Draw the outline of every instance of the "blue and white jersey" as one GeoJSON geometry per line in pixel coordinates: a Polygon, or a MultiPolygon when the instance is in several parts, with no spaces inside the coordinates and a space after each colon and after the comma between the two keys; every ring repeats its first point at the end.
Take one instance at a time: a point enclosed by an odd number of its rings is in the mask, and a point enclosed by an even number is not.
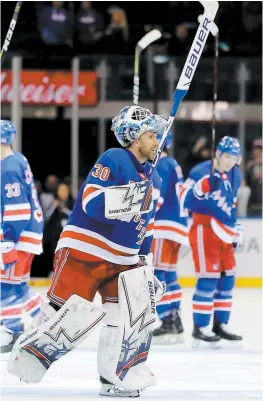
{"type": "Polygon", "coordinates": [[[42,254],[42,242],[44,222],[42,210],[38,200],[37,190],[34,184],[34,178],[27,160],[21,153],[15,152],[8,156],[1,161],[1,227],[0,231],[1,237],[1,241],[9,241],[14,243],[17,250],[28,252],[34,254],[42,254]]]}
{"type": "Polygon", "coordinates": [[[153,237],[154,219],[155,211],[160,192],[161,182],[159,175],[156,171],[152,178],[151,192],[153,190],[153,208],[150,212],[137,215],[129,222],[116,219],[110,219],[105,217],[105,197],[104,190],[108,187],[125,185],[134,182],[140,182],[150,179],[150,173],[151,165],[147,162],[141,165],[136,158],[129,150],[113,148],[101,155],[90,172],[82,186],[77,197],[74,208],[65,227],[61,235],[57,246],[57,250],[67,247],[89,254],[93,255],[113,263],[127,265],[132,265],[137,263],[139,259],[138,254],[149,254],[153,237]]]}
{"type": "Polygon", "coordinates": [[[154,229],[154,238],[168,239],[178,243],[187,245],[189,244],[188,237],[187,218],[180,216],[180,206],[178,197],[176,191],[176,183],[183,183],[184,179],[181,167],[176,160],[168,156],[164,156],[159,161],[157,165],[157,171],[161,178],[162,182],[161,195],[158,201],[154,229]]]}
{"type": "Polygon", "coordinates": [[[207,161],[199,164],[190,171],[189,177],[180,191],[181,212],[184,209],[188,209],[193,212],[193,216],[196,214],[200,215],[211,216],[211,225],[215,233],[223,240],[228,243],[232,243],[236,233],[234,228],[236,223],[236,213],[237,191],[241,184],[241,176],[239,168],[235,166],[227,173],[220,174],[221,176],[216,186],[211,193],[206,194],[202,197],[198,197],[194,189],[194,184],[203,177],[211,174],[211,161],[207,161]]]}

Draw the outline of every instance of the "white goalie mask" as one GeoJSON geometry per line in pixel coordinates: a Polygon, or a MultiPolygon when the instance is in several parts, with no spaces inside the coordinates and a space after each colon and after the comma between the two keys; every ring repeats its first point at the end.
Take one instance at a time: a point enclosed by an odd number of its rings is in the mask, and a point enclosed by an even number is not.
{"type": "Polygon", "coordinates": [[[126,147],[130,145],[137,139],[146,132],[152,132],[163,135],[162,134],[164,131],[166,124],[166,120],[162,117],[158,115],[152,113],[150,110],[136,105],[137,106],[127,106],[120,111],[118,115],[113,118],[111,128],[115,135],[119,143],[124,147],[126,147]]]}

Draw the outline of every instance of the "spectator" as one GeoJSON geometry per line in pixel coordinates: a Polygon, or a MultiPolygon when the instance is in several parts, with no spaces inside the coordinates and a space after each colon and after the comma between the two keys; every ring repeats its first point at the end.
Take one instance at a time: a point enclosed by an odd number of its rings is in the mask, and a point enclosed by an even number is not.
{"type": "Polygon", "coordinates": [[[103,35],[104,22],[101,14],[92,8],[92,2],[88,1],[82,1],[81,6],[77,14],[76,21],[76,26],[77,40],[76,44],[78,53],[97,53],[99,49],[97,46],[99,41],[103,35]]]}
{"type": "Polygon", "coordinates": [[[251,193],[251,188],[247,185],[246,184],[245,180],[242,180],[242,183],[239,189],[238,188],[237,199],[237,216],[240,217],[247,217],[248,208],[248,204],[251,193]]]}
{"type": "Polygon", "coordinates": [[[49,218],[50,212],[51,207],[52,209],[55,193],[56,193],[59,182],[59,178],[57,176],[50,174],[52,175],[48,175],[45,181],[45,191],[39,194],[40,198],[40,202],[42,206],[45,219],[49,218]]]}
{"type": "Polygon", "coordinates": [[[189,155],[187,159],[187,174],[186,174],[185,170],[183,174],[188,175],[188,173],[191,169],[193,167],[197,164],[207,160],[211,159],[211,149],[209,145],[206,137],[203,136],[198,139],[189,153],[189,155]]]}
{"type": "Polygon", "coordinates": [[[53,200],[52,207],[52,211],[49,216],[48,220],[46,220],[44,231],[44,250],[47,262],[46,262],[49,266],[48,272],[52,271],[52,265],[53,257],[57,244],[60,235],[64,227],[73,208],[73,204],[70,200],[70,187],[65,183],[63,182],[58,185],[56,193],[53,200]]]}
{"type": "Polygon", "coordinates": [[[180,24],[175,27],[174,35],[172,37],[169,41],[168,44],[168,53],[169,55],[180,56],[185,55],[188,50],[189,44],[189,30],[186,25],[187,24],[180,24]]]}
{"type": "Polygon", "coordinates": [[[251,195],[249,201],[248,212],[250,216],[262,216],[262,138],[257,138],[259,139],[254,140],[252,146],[252,159],[247,163],[246,172],[246,180],[247,184],[251,189],[251,195]]]}
{"type": "Polygon", "coordinates": [[[64,2],[60,1],[53,1],[51,6],[47,6],[39,11],[38,20],[38,29],[40,33],[41,38],[45,46],[45,56],[49,57],[52,55],[70,55],[70,47],[72,47],[73,20],[73,16],[71,12],[64,8],[64,2]]]}
{"type": "Polygon", "coordinates": [[[114,8],[110,11],[111,13],[111,21],[106,30],[105,35],[105,45],[108,53],[119,54],[127,54],[127,44],[129,36],[128,26],[126,14],[124,10],[120,8],[114,8]]]}

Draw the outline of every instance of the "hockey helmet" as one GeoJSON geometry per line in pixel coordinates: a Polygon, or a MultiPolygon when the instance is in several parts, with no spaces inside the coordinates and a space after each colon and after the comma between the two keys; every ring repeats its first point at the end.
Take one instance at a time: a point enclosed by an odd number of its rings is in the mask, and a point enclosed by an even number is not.
{"type": "Polygon", "coordinates": [[[12,124],[12,122],[8,120],[0,120],[1,130],[1,144],[4,145],[12,145],[16,132],[16,130],[14,124],[12,124]]]}
{"type": "Polygon", "coordinates": [[[228,136],[224,136],[219,142],[216,149],[218,151],[221,153],[226,153],[230,154],[234,156],[238,156],[238,160],[237,164],[240,164],[242,159],[242,151],[240,143],[240,141],[236,138],[228,136]]]}
{"type": "Polygon", "coordinates": [[[166,125],[166,120],[158,115],[152,113],[150,110],[136,105],[137,106],[127,106],[122,109],[112,120],[112,124],[111,129],[114,133],[119,143],[124,147],[126,147],[130,145],[142,135],[148,131],[161,134],[163,133],[166,125]]]}

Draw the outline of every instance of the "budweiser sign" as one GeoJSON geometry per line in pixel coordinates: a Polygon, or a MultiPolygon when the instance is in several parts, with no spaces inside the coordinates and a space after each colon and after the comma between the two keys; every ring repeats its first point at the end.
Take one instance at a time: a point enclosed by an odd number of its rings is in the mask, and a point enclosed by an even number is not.
{"type": "MultiPolygon", "coordinates": [[[[72,73],[70,72],[59,71],[55,72],[51,71],[32,71],[26,70],[21,72],[20,96],[22,104],[62,105],[70,105],[73,99],[72,82],[72,73]]],[[[94,72],[88,71],[90,72],[79,72],[79,84],[78,89],[79,105],[86,106],[95,106],[97,103],[97,74],[94,72]]],[[[4,69],[1,73],[1,103],[12,103],[12,71],[6,71],[4,69]]]]}

